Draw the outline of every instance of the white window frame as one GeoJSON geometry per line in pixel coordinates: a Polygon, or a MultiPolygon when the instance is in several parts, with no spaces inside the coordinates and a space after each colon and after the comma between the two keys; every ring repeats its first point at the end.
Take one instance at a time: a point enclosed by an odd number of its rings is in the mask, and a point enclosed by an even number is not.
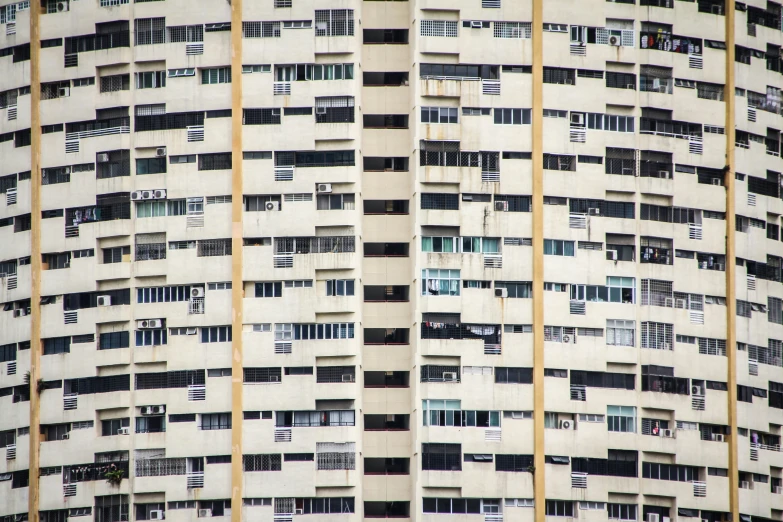
{"type": "Polygon", "coordinates": [[[610,346],[624,346],[635,347],[636,332],[635,328],[636,324],[635,320],[606,319],[606,344],[610,346]]]}
{"type": "Polygon", "coordinates": [[[422,296],[460,296],[461,287],[460,270],[446,269],[422,269],[422,296]],[[444,291],[442,287],[444,282],[449,290],[444,291]]]}
{"type": "Polygon", "coordinates": [[[196,68],[181,68],[179,69],[168,69],[168,78],[180,77],[184,77],[195,76],[196,68]]]}

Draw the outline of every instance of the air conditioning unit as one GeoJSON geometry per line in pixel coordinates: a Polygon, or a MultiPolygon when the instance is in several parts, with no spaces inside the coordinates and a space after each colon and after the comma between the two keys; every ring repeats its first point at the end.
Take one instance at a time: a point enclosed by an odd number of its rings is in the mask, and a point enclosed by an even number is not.
{"type": "Polygon", "coordinates": [[[117,434],[120,435],[129,435],[130,433],[129,427],[122,427],[117,430],[117,434]]]}
{"type": "Polygon", "coordinates": [[[669,429],[662,429],[664,430],[660,430],[660,436],[662,437],[669,438],[673,438],[674,434],[673,430],[669,429]]]}
{"type": "Polygon", "coordinates": [[[621,41],[619,37],[615,35],[611,35],[608,40],[608,44],[614,46],[619,46],[621,45],[621,41]]]}
{"type": "Polygon", "coordinates": [[[150,190],[144,190],[142,191],[141,192],[141,198],[142,200],[146,200],[153,199],[154,195],[154,191],[150,190]]]}
{"type": "Polygon", "coordinates": [[[109,161],[109,154],[107,153],[98,153],[96,157],[98,163],[104,163],[109,161]]]}
{"type": "Polygon", "coordinates": [[[700,386],[692,386],[691,394],[694,395],[702,395],[702,390],[700,386]]]}
{"type": "Polygon", "coordinates": [[[318,184],[317,187],[317,192],[320,193],[331,193],[332,191],[332,185],[330,184],[318,184]]]}
{"type": "Polygon", "coordinates": [[[58,90],[58,97],[66,97],[70,95],[70,87],[59,87],[58,90]]]}
{"type": "Polygon", "coordinates": [[[570,121],[571,125],[584,126],[584,117],[585,117],[584,113],[580,113],[572,112],[570,115],[570,121]]]}
{"type": "Polygon", "coordinates": [[[748,481],[741,481],[740,486],[741,489],[750,489],[750,484],[752,484],[748,481]]]}
{"type": "Polygon", "coordinates": [[[301,508],[296,508],[295,510],[295,514],[298,515],[302,515],[303,513],[303,509],[301,508]]]}
{"type": "Polygon", "coordinates": [[[97,306],[111,306],[111,296],[106,295],[102,295],[97,297],[97,306]]]}
{"type": "Polygon", "coordinates": [[[212,517],[212,510],[210,509],[199,509],[198,512],[198,517],[212,517]]]}
{"type": "Polygon", "coordinates": [[[783,486],[774,486],[772,489],[773,493],[776,494],[783,494],[783,486]]]}
{"type": "Polygon", "coordinates": [[[162,328],[162,319],[149,319],[147,320],[141,320],[137,321],[137,326],[139,329],[143,329],[162,328]]]}
{"type": "Polygon", "coordinates": [[[599,216],[600,214],[600,208],[588,208],[588,215],[593,216],[599,216]]]}
{"type": "Polygon", "coordinates": [[[280,202],[276,201],[269,201],[265,203],[265,210],[268,211],[279,211],[280,209],[280,202]]]}
{"type": "Polygon", "coordinates": [[[142,191],[133,191],[131,194],[131,200],[133,201],[137,201],[142,199],[142,191]]]}
{"type": "Polygon", "coordinates": [[[659,170],[658,173],[658,177],[663,179],[667,179],[669,176],[669,172],[665,170],[659,170]]]}
{"type": "Polygon", "coordinates": [[[149,520],[163,520],[164,518],[164,512],[161,510],[151,510],[149,513],[149,520]]]}
{"type": "Polygon", "coordinates": [[[69,10],[69,3],[66,1],[62,1],[57,3],[57,12],[65,12],[69,10]]]}
{"type": "Polygon", "coordinates": [[[156,149],[156,157],[164,157],[167,155],[167,151],[166,147],[160,147],[156,149]]]}
{"type": "Polygon", "coordinates": [[[561,420],[559,423],[559,427],[560,429],[569,430],[573,430],[574,428],[574,422],[571,420],[561,420]]]}
{"type": "Polygon", "coordinates": [[[471,21],[471,28],[477,28],[481,29],[483,26],[482,22],[480,21],[471,21]]]}
{"type": "Polygon", "coordinates": [[[327,113],[327,107],[323,106],[320,106],[315,108],[315,114],[322,114],[322,115],[327,113]]]}
{"type": "Polygon", "coordinates": [[[607,260],[616,261],[618,260],[618,254],[617,250],[607,250],[606,253],[606,258],[607,260]]]}
{"type": "Polygon", "coordinates": [[[317,31],[326,31],[328,26],[326,22],[316,22],[315,27],[317,31]]]}
{"type": "Polygon", "coordinates": [[[153,406],[152,409],[153,414],[165,414],[166,409],[165,405],[160,405],[158,406],[153,406]]]}
{"type": "Polygon", "coordinates": [[[567,79],[565,79],[564,84],[567,85],[572,85],[573,83],[573,81],[569,78],[567,79]]]}
{"type": "Polygon", "coordinates": [[[342,377],[342,382],[354,382],[354,375],[348,374],[343,374],[342,377]]]}
{"type": "Polygon", "coordinates": [[[141,415],[152,415],[153,413],[153,408],[155,407],[150,406],[140,407],[141,415]]]}
{"type": "Polygon", "coordinates": [[[66,433],[61,436],[61,440],[69,440],[70,433],[66,433]]]}
{"type": "Polygon", "coordinates": [[[508,296],[508,290],[505,288],[496,288],[494,289],[495,295],[495,297],[502,298],[507,298],[508,296]]]}
{"type": "Polygon", "coordinates": [[[269,378],[269,382],[280,382],[280,376],[276,375],[270,375],[269,378]]]}
{"type": "Polygon", "coordinates": [[[443,372],[442,376],[444,381],[456,381],[457,379],[457,373],[455,372],[443,372]]]}
{"type": "Polygon", "coordinates": [[[667,342],[662,342],[661,345],[662,349],[665,350],[671,350],[671,343],[667,342]]]}
{"type": "Polygon", "coordinates": [[[190,295],[193,299],[194,298],[204,297],[204,287],[203,287],[197,286],[199,287],[192,287],[190,291],[190,295]]]}
{"type": "Polygon", "coordinates": [[[168,192],[164,189],[158,189],[153,191],[153,199],[166,199],[167,193],[168,192]]]}
{"type": "Polygon", "coordinates": [[[660,515],[656,513],[648,513],[647,518],[647,522],[660,522],[660,515]]]}
{"type": "Polygon", "coordinates": [[[719,186],[721,185],[721,180],[718,178],[714,178],[710,181],[712,181],[712,185],[719,186]]]}
{"type": "Polygon", "coordinates": [[[501,211],[505,212],[508,211],[508,201],[495,201],[494,203],[494,207],[495,211],[501,211]]]}
{"type": "Polygon", "coordinates": [[[725,438],[724,434],[712,434],[711,440],[719,442],[724,442],[725,440],[725,438]]]}

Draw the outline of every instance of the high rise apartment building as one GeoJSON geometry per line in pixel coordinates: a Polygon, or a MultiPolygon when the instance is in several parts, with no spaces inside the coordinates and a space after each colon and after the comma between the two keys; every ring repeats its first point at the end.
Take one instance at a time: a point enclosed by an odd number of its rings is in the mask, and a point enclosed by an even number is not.
{"type": "Polygon", "coordinates": [[[211,518],[286,522],[403,518],[426,522],[708,521],[783,522],[783,254],[781,5],[770,1],[592,0],[0,0],[0,522],[109,522],[211,518]]]}

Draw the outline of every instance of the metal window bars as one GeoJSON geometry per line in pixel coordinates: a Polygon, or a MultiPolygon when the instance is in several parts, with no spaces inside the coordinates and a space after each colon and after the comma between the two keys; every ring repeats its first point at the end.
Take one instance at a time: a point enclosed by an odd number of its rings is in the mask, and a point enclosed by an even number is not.
{"type": "Polygon", "coordinates": [[[242,23],[243,38],[279,38],[281,35],[281,24],[279,21],[275,22],[268,22],[253,21],[242,23]]]}
{"type": "Polygon", "coordinates": [[[315,10],[315,36],[354,36],[354,11],[351,9],[336,9],[332,10],[315,10]]]}
{"type": "Polygon", "coordinates": [[[148,458],[140,459],[137,454],[135,462],[135,468],[134,472],[136,477],[153,477],[162,476],[185,475],[187,467],[186,458],[148,458]]]}
{"type": "Polygon", "coordinates": [[[232,239],[212,239],[210,240],[199,240],[197,244],[197,257],[228,256],[232,255],[232,239]]]}
{"type": "Polygon", "coordinates": [[[335,236],[333,237],[297,237],[275,238],[274,249],[274,254],[278,255],[283,254],[300,254],[323,253],[351,253],[355,252],[355,236],[335,236]]]}

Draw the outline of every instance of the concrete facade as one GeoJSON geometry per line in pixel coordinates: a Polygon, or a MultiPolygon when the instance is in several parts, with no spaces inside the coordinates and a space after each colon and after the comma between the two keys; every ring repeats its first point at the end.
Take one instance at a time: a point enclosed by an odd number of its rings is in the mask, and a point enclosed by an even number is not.
{"type": "Polygon", "coordinates": [[[783,285],[781,121],[781,5],[773,2],[649,0],[614,2],[475,0],[134,0],[0,1],[0,480],[0,522],[59,522],[82,516],[101,522],[218,517],[284,522],[306,516],[345,521],[361,518],[528,522],[560,519],[741,522],[783,521],[783,285]]]}

